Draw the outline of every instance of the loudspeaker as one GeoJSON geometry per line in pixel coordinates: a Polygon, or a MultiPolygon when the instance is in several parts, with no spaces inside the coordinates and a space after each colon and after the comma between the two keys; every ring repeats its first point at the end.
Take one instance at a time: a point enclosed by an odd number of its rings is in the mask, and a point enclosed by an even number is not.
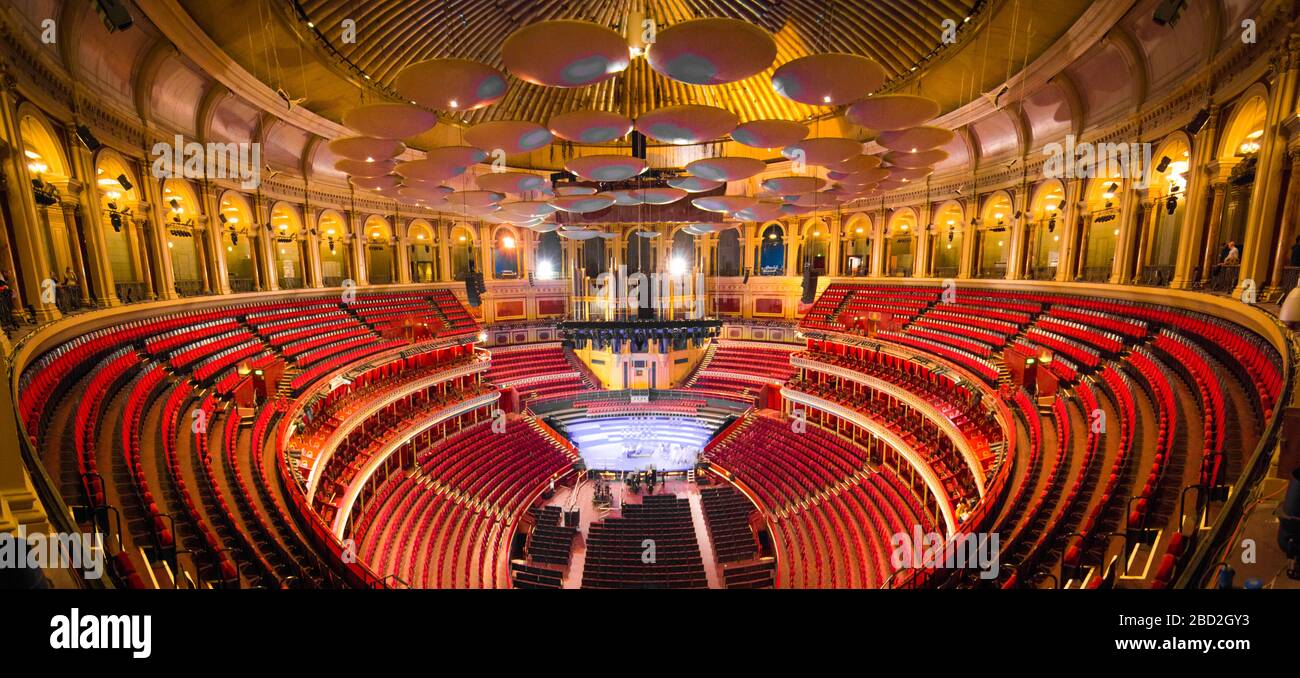
{"type": "Polygon", "coordinates": [[[102,145],[93,134],[89,128],[81,123],[76,126],[76,135],[79,141],[88,148],[92,152],[97,151],[102,145]]]}
{"type": "Polygon", "coordinates": [[[1162,156],[1158,163],[1155,170],[1159,173],[1163,173],[1167,170],[1169,166],[1172,161],[1168,156],[1162,156]]]}
{"type": "Polygon", "coordinates": [[[750,270],[747,266],[743,271],[743,278],[742,283],[747,284],[749,279],[750,274],[750,270]]]}
{"type": "Polygon", "coordinates": [[[645,136],[638,131],[634,130],[631,133],[631,152],[633,157],[642,159],[646,159],[647,155],[647,140],[645,136]]]}
{"type": "Polygon", "coordinates": [[[1186,5],[1186,0],[1161,0],[1154,11],[1153,20],[1156,24],[1174,26],[1178,21],[1182,10],[1186,5]]]}
{"type": "Polygon", "coordinates": [[[117,178],[117,180],[124,190],[128,191],[132,190],[133,185],[130,183],[125,174],[120,174],[117,178]]]}
{"type": "Polygon", "coordinates": [[[110,32],[129,29],[133,24],[133,20],[127,8],[118,0],[97,0],[96,9],[106,29],[110,32]]]}
{"type": "Polygon", "coordinates": [[[812,304],[815,300],[818,276],[813,270],[811,263],[806,263],[803,274],[801,303],[808,304],[812,304]]]}
{"type": "Polygon", "coordinates": [[[1194,136],[1202,130],[1208,121],[1210,116],[1208,109],[1201,109],[1188,125],[1184,128],[1189,136],[1194,136]]]}

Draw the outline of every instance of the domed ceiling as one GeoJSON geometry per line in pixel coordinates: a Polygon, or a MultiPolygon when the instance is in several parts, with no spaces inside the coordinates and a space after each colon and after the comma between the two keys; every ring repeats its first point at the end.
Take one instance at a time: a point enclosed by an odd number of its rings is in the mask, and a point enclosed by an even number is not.
{"type": "MultiPolygon", "coordinates": [[[[502,74],[504,83],[482,83],[472,111],[418,101],[421,107],[438,115],[439,125],[404,141],[417,150],[466,144],[465,129],[486,122],[547,123],[559,114],[596,110],[636,122],[648,113],[674,107],[707,106],[731,112],[737,123],[778,120],[807,122],[811,137],[873,138],[876,133],[844,118],[847,105],[867,93],[896,92],[923,96],[936,102],[941,113],[954,109],[996,86],[1058,39],[1090,3],[1086,0],[443,0],[423,2],[404,0],[294,0],[284,3],[257,1],[258,11],[231,13],[227,0],[191,0],[183,8],[223,51],[257,78],[315,113],[339,122],[360,105],[413,100],[400,75],[414,63],[448,59],[465,60],[502,74]],[[833,54],[842,61],[824,61],[808,56],[833,54]],[[870,62],[871,71],[860,70],[853,58],[870,62]]],[[[698,158],[724,154],[773,159],[780,151],[731,142],[705,151],[686,122],[686,132],[648,133],[652,164],[682,166],[698,158]],[[668,149],[656,158],[654,146],[668,149]]],[[[574,154],[600,153],[629,143],[626,135],[605,142],[599,127],[592,132],[600,144],[563,140],[536,150],[523,146],[509,158],[513,166],[558,170],[574,154]]]]}

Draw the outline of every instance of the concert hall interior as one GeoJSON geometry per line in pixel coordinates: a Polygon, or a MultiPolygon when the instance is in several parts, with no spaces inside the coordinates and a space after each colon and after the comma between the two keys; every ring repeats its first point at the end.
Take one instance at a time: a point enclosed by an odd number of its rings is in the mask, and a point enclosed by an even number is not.
{"type": "Polygon", "coordinates": [[[1291,0],[437,0],[6,0],[0,9],[0,319],[6,381],[0,407],[0,587],[111,589],[779,588],[1108,589],[1300,588],[1300,412],[1295,381],[1300,292],[1300,4],[1291,0]],[[2,554],[58,535],[94,537],[33,567],[2,554]]]}

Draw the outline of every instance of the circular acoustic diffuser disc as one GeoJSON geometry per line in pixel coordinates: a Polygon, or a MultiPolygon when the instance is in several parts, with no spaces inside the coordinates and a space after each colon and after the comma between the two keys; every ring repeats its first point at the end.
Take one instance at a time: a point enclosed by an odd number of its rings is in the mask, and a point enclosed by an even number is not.
{"type": "Polygon", "coordinates": [[[668,179],[666,183],[671,187],[680,189],[689,193],[698,193],[716,189],[726,183],[721,181],[714,181],[692,176],[683,176],[668,179]]]}
{"type": "Polygon", "coordinates": [[[374,161],[391,159],[403,153],[407,147],[400,141],[391,139],[381,139],[369,137],[346,137],[330,141],[328,147],[331,152],[343,158],[364,161],[374,161]]]}
{"type": "Polygon", "coordinates": [[[451,111],[463,111],[472,110],[496,103],[506,94],[508,82],[500,71],[475,61],[448,58],[427,60],[409,65],[402,69],[394,79],[392,85],[405,98],[436,110],[451,111]]]}
{"type": "Polygon", "coordinates": [[[349,175],[363,177],[375,177],[391,173],[397,164],[392,160],[376,160],[372,162],[344,158],[336,161],[334,165],[334,169],[349,175]]]}
{"type": "Polygon", "coordinates": [[[468,190],[466,191],[457,191],[447,196],[449,204],[471,208],[480,208],[495,205],[506,196],[502,194],[494,191],[484,190],[468,190]]]}
{"type": "Polygon", "coordinates": [[[464,134],[464,140],[470,145],[491,154],[501,151],[507,154],[525,153],[544,147],[552,142],[554,136],[544,127],[533,122],[506,120],[480,123],[467,129],[464,134]]]}
{"type": "Polygon", "coordinates": [[[935,149],[951,142],[955,136],[952,131],[938,127],[926,126],[920,126],[902,130],[882,132],[876,139],[876,143],[885,148],[896,151],[913,152],[935,149]]]}
{"type": "Polygon", "coordinates": [[[565,185],[554,189],[555,194],[563,196],[574,195],[592,195],[598,192],[595,187],[576,185],[565,185]]]}
{"type": "Polygon", "coordinates": [[[692,223],[682,228],[693,235],[704,235],[723,231],[735,226],[735,224],[727,223],[710,222],[708,223],[692,223]]]}
{"type": "Polygon", "coordinates": [[[642,230],[636,232],[636,235],[648,239],[654,239],[660,237],[661,233],[654,231],[648,231],[642,230]]]}
{"type": "Polygon", "coordinates": [[[941,149],[933,149],[914,153],[899,151],[890,151],[883,156],[884,160],[894,166],[906,168],[924,167],[931,166],[948,158],[949,153],[941,149]]]}
{"type": "Polygon", "coordinates": [[[863,144],[853,139],[833,137],[807,139],[789,146],[782,150],[782,155],[792,160],[801,160],[805,163],[820,166],[824,165],[842,163],[862,153],[863,144]]]}
{"type": "Polygon", "coordinates": [[[707,211],[728,213],[751,208],[759,202],[752,196],[736,196],[706,196],[694,198],[691,202],[696,208],[707,211]]]}
{"type": "Polygon", "coordinates": [[[902,129],[919,125],[938,116],[940,110],[938,102],[930,98],[905,94],[888,94],[868,97],[853,104],[846,111],[846,118],[857,125],[880,131],[902,129]]]}
{"type": "Polygon", "coordinates": [[[890,173],[889,180],[894,181],[914,181],[925,178],[933,173],[933,168],[929,167],[916,167],[912,168],[898,167],[890,167],[890,173]]]}
{"type": "Polygon", "coordinates": [[[500,193],[511,193],[516,194],[539,190],[546,180],[542,176],[528,172],[512,171],[494,172],[477,176],[476,181],[479,188],[500,193]]]}
{"type": "Polygon", "coordinates": [[[776,119],[766,119],[747,122],[734,129],[731,134],[732,139],[741,144],[747,146],[767,149],[784,147],[798,142],[807,137],[808,129],[804,124],[796,122],[776,119]]]}
{"type": "Polygon", "coordinates": [[[644,204],[644,201],[637,191],[630,189],[615,190],[596,194],[610,197],[614,200],[614,205],[623,206],[634,206],[644,204]]]}
{"type": "Polygon", "coordinates": [[[717,157],[693,161],[685,166],[685,170],[694,176],[708,180],[720,182],[742,180],[753,176],[761,172],[766,168],[766,164],[761,160],[753,158],[733,157],[717,157]]]}
{"type": "Polygon", "coordinates": [[[800,195],[817,191],[823,188],[827,183],[824,179],[808,176],[785,176],[766,179],[760,183],[762,188],[773,193],[785,196],[800,195]]]}
{"type": "Polygon", "coordinates": [[[834,194],[824,191],[812,193],[799,196],[789,202],[796,205],[818,209],[834,207],[843,203],[842,199],[834,194]]]}
{"type": "Polygon", "coordinates": [[[776,218],[781,215],[782,202],[759,202],[751,207],[733,212],[731,216],[736,219],[742,221],[765,221],[776,218]]]}
{"type": "Polygon", "coordinates": [[[572,158],[564,165],[567,170],[586,180],[605,182],[623,181],[639,175],[648,170],[648,165],[645,160],[629,156],[615,155],[591,155],[572,158]]]}
{"type": "Polygon", "coordinates": [[[389,174],[377,177],[350,177],[351,183],[361,189],[374,191],[385,190],[396,190],[401,183],[401,178],[396,175],[389,174]]]}
{"type": "Polygon", "coordinates": [[[396,171],[404,177],[429,181],[440,181],[460,175],[468,166],[482,161],[488,157],[486,152],[470,146],[447,146],[430,149],[422,160],[398,163],[396,171]]]}
{"type": "Polygon", "coordinates": [[[796,216],[808,214],[813,211],[813,208],[809,206],[798,205],[793,203],[786,203],[781,206],[780,213],[784,216],[796,216]]]}
{"type": "Polygon", "coordinates": [[[398,189],[398,195],[401,197],[414,200],[422,200],[428,202],[434,202],[445,203],[446,196],[453,191],[447,187],[439,186],[413,185],[404,185],[398,189]]]}
{"type": "Polygon", "coordinates": [[[542,223],[537,225],[528,227],[533,231],[539,233],[549,233],[558,230],[558,225],[553,223],[542,223]]]}
{"type": "Polygon", "coordinates": [[[602,210],[614,204],[614,199],[607,195],[597,194],[593,195],[559,196],[551,200],[550,205],[561,211],[576,213],[587,213],[602,210]]]}
{"type": "Polygon", "coordinates": [[[581,240],[586,240],[599,237],[601,231],[584,229],[582,230],[561,230],[559,233],[560,236],[568,239],[581,240]]]}
{"type": "Polygon", "coordinates": [[[876,189],[882,192],[886,192],[902,188],[907,186],[907,183],[897,180],[892,179],[884,181],[878,183],[876,189]]]}
{"type": "Polygon", "coordinates": [[[619,234],[611,232],[602,231],[598,233],[599,237],[606,240],[611,240],[617,238],[619,234]]]}
{"type": "Polygon", "coordinates": [[[585,86],[608,79],[625,70],[630,65],[630,55],[627,41],[616,31],[592,22],[569,20],[554,20],[529,24],[513,32],[503,43],[501,49],[502,62],[508,71],[522,80],[539,85],[568,88],[585,86]]]}
{"type": "Polygon", "coordinates": [[[514,202],[501,204],[501,213],[506,216],[522,219],[533,219],[547,216],[555,212],[556,208],[548,203],[540,201],[518,201],[514,202]]]}
{"type": "Polygon", "coordinates": [[[827,173],[828,178],[841,183],[852,184],[862,184],[879,182],[888,178],[893,171],[889,168],[882,168],[878,167],[847,174],[832,172],[827,173]]]}
{"type": "Polygon", "coordinates": [[[344,124],[364,136],[388,139],[402,139],[418,135],[436,126],[437,118],[434,113],[410,104],[395,102],[382,102],[363,105],[345,112],[342,119],[344,124]]]}
{"type": "Polygon", "coordinates": [[[770,33],[752,24],[734,19],[716,18],[702,18],[678,23],[657,32],[654,42],[648,47],[647,60],[655,71],[674,80],[695,85],[719,85],[747,78],[768,69],[776,56],[776,45],[770,33]]]}
{"type": "Polygon", "coordinates": [[[718,107],[694,104],[685,104],[662,107],[646,113],[635,121],[635,129],[650,138],[668,143],[677,144],[686,144],[706,142],[727,135],[737,126],[738,118],[736,114],[718,107]]]}
{"type": "Polygon", "coordinates": [[[556,136],[569,141],[580,143],[602,143],[609,142],[627,135],[632,130],[632,122],[626,117],[612,112],[581,110],[553,116],[548,122],[549,129],[556,136]]]}
{"type": "Polygon", "coordinates": [[[881,163],[880,157],[871,155],[858,155],[842,162],[829,164],[824,166],[827,170],[844,174],[851,174],[880,167],[881,163]]]}
{"type": "Polygon", "coordinates": [[[798,102],[817,106],[845,104],[862,98],[879,88],[885,82],[885,71],[878,63],[862,56],[842,53],[822,53],[799,58],[780,66],[771,76],[773,88],[781,95],[798,102]]]}
{"type": "Polygon", "coordinates": [[[688,193],[687,191],[675,188],[655,187],[653,188],[637,189],[635,192],[645,204],[654,205],[664,205],[672,203],[684,198],[688,193]]]}

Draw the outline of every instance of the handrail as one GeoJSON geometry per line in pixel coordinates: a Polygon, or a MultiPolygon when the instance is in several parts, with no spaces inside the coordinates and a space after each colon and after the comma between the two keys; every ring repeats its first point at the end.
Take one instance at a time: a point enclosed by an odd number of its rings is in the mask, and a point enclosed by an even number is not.
{"type": "MultiPolygon", "coordinates": [[[[1288,404],[1280,398],[1274,406],[1271,420],[1267,422],[1265,431],[1238,479],[1205,538],[1201,540],[1173,584],[1173,588],[1186,588],[1205,585],[1222,559],[1216,556],[1233,545],[1225,543],[1236,531],[1238,525],[1245,517],[1244,513],[1247,496],[1264,478],[1268,471],[1281,436],[1282,411],[1288,404]]],[[[1284,377],[1280,394],[1290,396],[1296,384],[1296,361],[1300,353],[1296,338],[1277,318],[1271,318],[1286,339],[1285,354],[1283,361],[1284,377]]]]}

